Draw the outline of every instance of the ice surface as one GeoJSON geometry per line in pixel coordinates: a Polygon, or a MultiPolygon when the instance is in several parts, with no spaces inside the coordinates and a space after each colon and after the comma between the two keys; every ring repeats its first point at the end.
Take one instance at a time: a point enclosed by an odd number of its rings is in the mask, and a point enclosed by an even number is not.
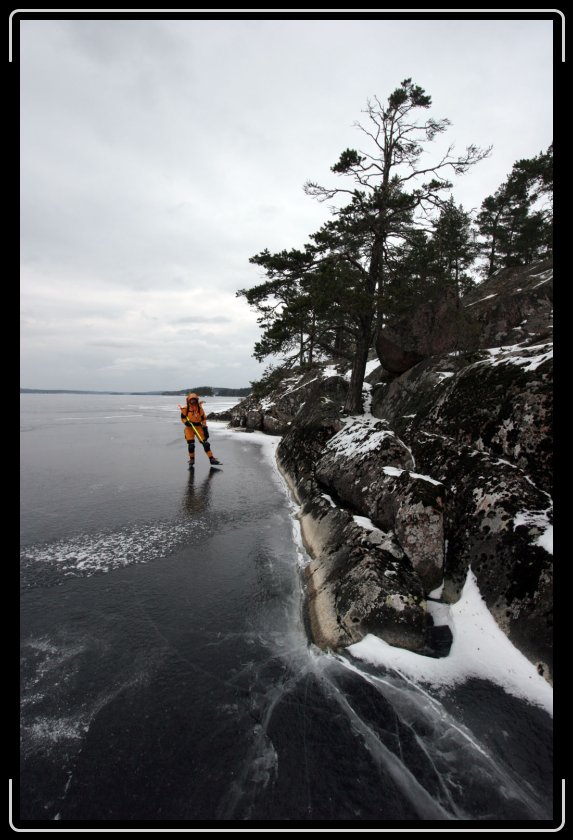
{"type": "MultiPolygon", "coordinates": [[[[259,445],[272,468],[272,474],[276,483],[285,495],[291,517],[293,539],[295,546],[297,563],[301,566],[307,565],[310,559],[304,547],[300,525],[297,515],[298,511],[298,506],[292,497],[288,486],[278,467],[276,459],[276,451],[282,436],[270,435],[260,431],[246,432],[227,427],[223,422],[217,430],[218,435],[236,436],[241,434],[241,440],[253,444],[259,445]]],[[[328,497],[329,500],[334,507],[334,502],[328,497]]]]}

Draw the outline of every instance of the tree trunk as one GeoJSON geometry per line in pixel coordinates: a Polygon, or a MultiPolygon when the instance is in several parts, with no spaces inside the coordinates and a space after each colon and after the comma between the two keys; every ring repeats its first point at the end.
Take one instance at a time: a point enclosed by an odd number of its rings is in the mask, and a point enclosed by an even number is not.
{"type": "Polygon", "coordinates": [[[370,326],[369,324],[357,341],[356,349],[353,361],[350,384],[344,408],[345,412],[352,414],[360,414],[363,412],[362,395],[362,389],[369,349],[370,341],[370,326]]]}
{"type": "Polygon", "coordinates": [[[490,253],[489,264],[489,272],[488,276],[490,276],[494,273],[496,264],[495,261],[497,255],[496,250],[497,250],[498,228],[499,223],[500,213],[498,213],[494,221],[491,235],[492,237],[490,253]]]}
{"type": "Polygon", "coordinates": [[[352,369],[350,385],[344,409],[351,414],[359,414],[363,413],[362,394],[362,389],[368,355],[372,339],[373,325],[378,315],[378,302],[377,298],[378,284],[381,274],[385,236],[382,210],[379,215],[380,229],[374,240],[371,255],[367,281],[367,289],[370,302],[368,311],[362,314],[360,321],[360,330],[357,340],[352,369]]]}
{"type": "Polygon", "coordinates": [[[314,345],[316,328],[316,318],[315,313],[313,310],[312,318],[312,322],[310,332],[309,341],[309,345],[308,362],[311,366],[313,362],[314,349],[314,345]]]}
{"type": "Polygon", "coordinates": [[[492,240],[490,252],[489,263],[489,267],[488,276],[491,276],[494,272],[495,268],[496,246],[497,242],[496,241],[495,231],[492,235],[492,240]]]}

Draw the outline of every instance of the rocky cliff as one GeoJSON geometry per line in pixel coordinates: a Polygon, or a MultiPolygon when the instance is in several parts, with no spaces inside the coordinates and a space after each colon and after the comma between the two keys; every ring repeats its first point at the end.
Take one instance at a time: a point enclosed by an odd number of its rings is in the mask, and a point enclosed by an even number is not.
{"type": "Polygon", "coordinates": [[[300,505],[301,529],[312,559],[307,569],[309,619],[315,642],[325,647],[343,647],[372,632],[389,643],[436,657],[447,652],[451,637],[448,627],[435,627],[427,604],[434,598],[450,604],[458,600],[470,567],[476,576],[480,592],[500,627],[548,680],[552,679],[552,268],[550,263],[502,271],[475,289],[459,304],[451,334],[435,325],[448,314],[448,307],[433,311],[430,331],[423,332],[423,312],[408,343],[393,333],[390,362],[386,343],[377,343],[378,358],[371,361],[364,392],[365,414],[349,417],[342,413],[349,375],[328,364],[287,377],[273,393],[262,400],[248,399],[231,411],[231,425],[283,435],[277,451],[278,463],[300,505]]]}
{"type": "Polygon", "coordinates": [[[498,272],[474,288],[460,301],[451,296],[443,295],[418,306],[409,316],[393,326],[379,332],[376,347],[378,356],[385,369],[395,374],[402,373],[427,357],[457,350],[470,350],[518,343],[534,336],[541,340],[551,336],[550,328],[553,303],[552,260],[548,260],[525,267],[515,267],[498,272]]]}

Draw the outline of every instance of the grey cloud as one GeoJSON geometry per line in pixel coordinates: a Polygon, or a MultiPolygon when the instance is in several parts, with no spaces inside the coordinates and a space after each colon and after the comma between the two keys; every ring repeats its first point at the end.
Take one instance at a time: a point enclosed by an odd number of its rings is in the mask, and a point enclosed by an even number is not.
{"type": "Polygon", "coordinates": [[[123,348],[140,346],[141,342],[118,339],[103,339],[101,340],[92,340],[85,343],[89,346],[96,347],[123,348]]]}
{"type": "Polygon", "coordinates": [[[174,324],[191,324],[198,323],[202,324],[209,323],[230,323],[231,319],[224,316],[187,316],[185,317],[178,318],[173,321],[174,324]]]}
{"type": "Polygon", "coordinates": [[[549,21],[537,20],[294,20],[136,20],[125,15],[126,20],[23,20],[20,41],[21,98],[21,206],[22,314],[25,321],[22,350],[23,387],[112,387],[127,390],[183,387],[189,376],[189,343],[179,330],[188,325],[198,340],[205,363],[214,364],[205,375],[219,386],[246,385],[264,369],[250,355],[259,334],[255,316],[235,292],[260,281],[260,270],[247,261],[256,252],[301,246],[329,217],[328,209],[302,194],[306,179],[333,182],[330,168],[344,148],[360,146],[363,139],[353,127],[370,95],[386,96],[408,75],[433,95],[433,115],[449,117],[454,124],[447,137],[461,147],[470,142],[495,146],[495,154],[456,187],[456,199],[471,208],[499,186],[516,159],[536,154],[552,140],[552,35],[549,21]]]}

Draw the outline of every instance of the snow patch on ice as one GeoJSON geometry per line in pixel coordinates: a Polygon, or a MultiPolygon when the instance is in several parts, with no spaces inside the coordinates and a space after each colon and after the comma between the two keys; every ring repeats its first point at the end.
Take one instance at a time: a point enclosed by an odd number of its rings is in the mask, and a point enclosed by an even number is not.
{"type": "MultiPolygon", "coordinates": [[[[390,645],[379,638],[370,634],[359,642],[348,647],[347,651],[356,658],[393,669],[410,679],[420,683],[437,687],[454,686],[471,678],[485,679],[500,685],[506,692],[543,708],[551,715],[553,706],[553,690],[531,662],[515,648],[496,623],[481,596],[475,576],[470,569],[460,600],[456,603],[443,608],[440,620],[449,624],[452,630],[453,641],[450,654],[443,658],[432,658],[390,645]]],[[[432,604],[431,609],[436,609],[436,605],[432,604]]]]}
{"type": "Polygon", "coordinates": [[[52,744],[57,743],[63,740],[76,740],[81,739],[87,730],[88,726],[81,720],[71,718],[55,718],[43,717],[35,721],[30,727],[29,732],[32,738],[36,741],[51,742],[52,744]]]}
{"type": "Polygon", "coordinates": [[[47,543],[24,547],[21,552],[23,582],[29,587],[41,584],[58,583],[60,577],[88,577],[97,573],[107,573],[115,569],[138,563],[145,563],[169,555],[192,535],[197,536],[207,532],[207,522],[199,518],[191,521],[158,522],[144,525],[131,525],[114,532],[83,533],[76,536],[47,543]],[[47,579],[42,575],[43,571],[55,574],[54,580],[47,579]]]}

